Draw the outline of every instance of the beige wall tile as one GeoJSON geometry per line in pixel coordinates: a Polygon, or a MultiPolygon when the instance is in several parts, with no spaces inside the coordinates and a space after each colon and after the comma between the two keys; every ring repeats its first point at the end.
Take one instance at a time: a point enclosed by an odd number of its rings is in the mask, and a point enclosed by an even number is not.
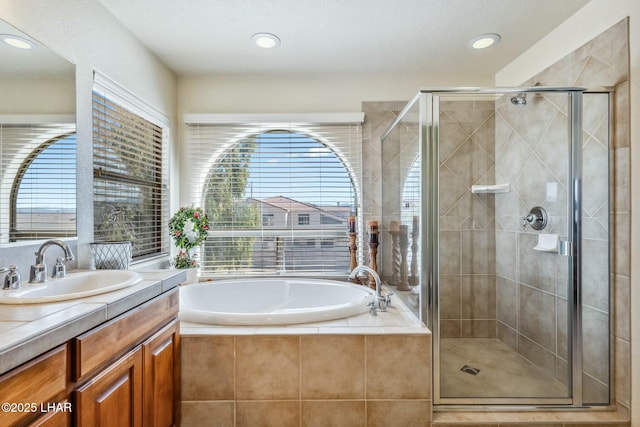
{"type": "Polygon", "coordinates": [[[461,248],[460,233],[457,231],[440,231],[440,274],[460,274],[460,254],[461,248]]]}
{"type": "Polygon", "coordinates": [[[615,361],[614,373],[615,381],[615,400],[621,403],[627,407],[630,405],[630,397],[631,389],[630,380],[631,364],[630,357],[631,353],[630,348],[630,343],[620,339],[614,339],[615,361]]]}
{"type": "Polygon", "coordinates": [[[553,295],[529,286],[520,286],[519,291],[519,324],[520,332],[529,338],[552,352],[556,352],[556,297],[553,295]]]}
{"type": "Polygon", "coordinates": [[[495,274],[496,255],[495,250],[495,232],[492,230],[475,230],[471,231],[461,231],[461,272],[464,274],[495,274]]]}
{"type": "Polygon", "coordinates": [[[563,423],[501,423],[500,422],[499,427],[563,427],[563,423]]]}
{"type": "Polygon", "coordinates": [[[610,339],[609,330],[609,316],[605,313],[586,307],[583,308],[583,361],[584,369],[588,374],[605,383],[609,383],[609,353],[610,355],[609,346],[610,339]]]}
{"type": "Polygon", "coordinates": [[[241,427],[300,427],[300,401],[238,401],[236,404],[236,426],[241,427]]]}
{"type": "Polygon", "coordinates": [[[461,280],[461,295],[462,319],[496,319],[496,290],[495,275],[489,274],[475,274],[473,275],[462,275],[461,280]]]}
{"type": "Polygon", "coordinates": [[[234,400],[234,337],[194,336],[183,336],[181,340],[181,388],[182,400],[234,400]]]}
{"type": "Polygon", "coordinates": [[[377,401],[367,401],[367,427],[384,427],[395,426],[420,427],[429,426],[431,419],[431,408],[430,401],[426,400],[403,400],[377,401]]]}
{"type": "Polygon", "coordinates": [[[440,332],[441,338],[458,338],[462,337],[462,320],[440,320],[440,332]]]}
{"type": "Polygon", "coordinates": [[[492,319],[463,319],[461,323],[462,323],[462,338],[495,338],[497,333],[496,328],[496,320],[492,319]]]}
{"type": "Polygon", "coordinates": [[[337,336],[317,335],[315,336],[302,336],[301,341],[301,399],[363,399],[365,394],[365,336],[337,336]]]}
{"type": "Polygon", "coordinates": [[[612,266],[612,273],[626,277],[630,277],[630,259],[629,255],[630,251],[630,217],[628,213],[619,213],[613,215],[612,222],[613,220],[613,236],[614,252],[612,266]]]}
{"type": "Polygon", "coordinates": [[[233,401],[227,402],[203,401],[204,402],[183,401],[181,407],[181,427],[200,427],[204,426],[217,427],[232,427],[235,425],[234,420],[234,408],[235,404],[233,401]]]}
{"type": "Polygon", "coordinates": [[[431,349],[429,336],[408,335],[404,336],[396,335],[392,336],[366,336],[366,393],[367,399],[425,399],[430,397],[431,383],[431,349]]]}
{"type": "Polygon", "coordinates": [[[617,212],[629,212],[630,208],[630,183],[630,150],[627,146],[613,150],[613,171],[614,187],[612,197],[612,208],[617,212]]]}
{"type": "Polygon", "coordinates": [[[614,283],[614,300],[615,308],[614,331],[614,335],[618,338],[629,341],[630,339],[630,315],[629,311],[630,291],[630,281],[628,277],[618,276],[613,276],[612,282],[614,283]]]}
{"type": "Polygon", "coordinates": [[[440,319],[461,319],[461,300],[460,279],[460,275],[441,275],[440,280],[440,319]]]}
{"type": "Polygon", "coordinates": [[[496,277],[496,317],[499,321],[504,323],[514,329],[517,328],[517,292],[518,286],[516,282],[502,277],[496,277]]]}
{"type": "Polygon", "coordinates": [[[299,399],[300,393],[300,378],[299,374],[300,360],[300,349],[299,344],[300,338],[296,336],[242,336],[236,338],[236,399],[242,400],[279,399],[299,399]]]}
{"type": "Polygon", "coordinates": [[[629,83],[628,81],[616,87],[615,98],[614,96],[615,120],[613,127],[614,131],[613,140],[613,148],[617,149],[630,146],[630,113],[629,90],[629,83]]]}
{"type": "Polygon", "coordinates": [[[335,401],[302,401],[301,416],[301,427],[364,427],[366,424],[366,405],[364,400],[352,401],[354,400],[342,401],[333,400],[335,401]]]}

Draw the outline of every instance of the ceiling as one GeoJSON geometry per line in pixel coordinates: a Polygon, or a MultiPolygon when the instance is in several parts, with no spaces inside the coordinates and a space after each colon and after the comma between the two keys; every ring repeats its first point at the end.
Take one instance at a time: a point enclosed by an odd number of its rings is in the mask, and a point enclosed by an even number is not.
{"type": "Polygon", "coordinates": [[[75,74],[75,68],[70,62],[62,58],[40,43],[4,21],[0,20],[0,34],[14,35],[33,42],[33,48],[30,50],[17,49],[0,42],[0,80],[10,78],[31,78],[54,77],[62,77],[74,79],[75,74]]]}
{"type": "Polygon", "coordinates": [[[426,73],[430,75],[469,74],[473,73],[491,76],[585,5],[590,0],[99,0],[114,16],[178,75],[245,75],[276,76],[299,75],[389,75],[426,73]],[[466,46],[473,36],[488,32],[499,33],[503,39],[492,48],[476,52],[466,46]],[[257,32],[275,33],[283,42],[275,49],[261,49],[251,42],[251,36],[257,32]]]}

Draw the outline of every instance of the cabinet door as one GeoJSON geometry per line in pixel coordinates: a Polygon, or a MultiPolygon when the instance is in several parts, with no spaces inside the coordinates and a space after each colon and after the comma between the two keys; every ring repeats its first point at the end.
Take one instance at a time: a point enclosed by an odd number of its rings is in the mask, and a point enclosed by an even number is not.
{"type": "Polygon", "coordinates": [[[143,392],[144,408],[143,421],[145,426],[156,427],[165,427],[177,425],[177,408],[179,396],[179,322],[175,320],[167,325],[143,343],[144,373],[144,387],[143,392]]]}
{"type": "Polygon", "coordinates": [[[66,405],[68,405],[68,401],[67,401],[56,404],[63,408],[63,410],[53,411],[47,413],[39,418],[35,421],[28,426],[30,427],[66,427],[70,426],[71,422],[71,407],[66,405]]]}
{"type": "Polygon", "coordinates": [[[77,426],[98,427],[119,427],[142,426],[142,350],[139,345],[132,351],[116,361],[94,378],[74,392],[76,424],[77,426]]]}
{"type": "Polygon", "coordinates": [[[0,426],[21,425],[37,417],[41,403],[55,402],[66,397],[67,373],[67,345],[62,345],[36,358],[31,361],[0,376],[0,394],[2,401],[9,403],[8,410],[0,412],[0,426]]]}

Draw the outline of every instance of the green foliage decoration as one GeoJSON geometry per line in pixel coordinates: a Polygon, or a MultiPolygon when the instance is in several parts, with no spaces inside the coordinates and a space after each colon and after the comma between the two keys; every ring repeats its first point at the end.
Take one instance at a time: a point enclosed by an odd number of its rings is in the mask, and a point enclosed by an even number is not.
{"type": "Polygon", "coordinates": [[[180,250],[175,259],[174,264],[176,268],[194,268],[198,267],[196,256],[190,255],[190,250],[199,246],[207,239],[209,230],[209,224],[208,217],[200,207],[181,207],[173,216],[169,222],[169,232],[173,239],[175,244],[180,250]]]}

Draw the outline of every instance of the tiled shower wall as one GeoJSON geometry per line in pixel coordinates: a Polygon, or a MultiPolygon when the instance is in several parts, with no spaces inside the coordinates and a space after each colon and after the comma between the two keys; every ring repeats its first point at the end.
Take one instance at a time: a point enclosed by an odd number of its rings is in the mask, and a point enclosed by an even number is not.
{"type": "MultiPolygon", "coordinates": [[[[610,86],[615,88],[612,109],[612,144],[607,154],[604,150],[603,103],[592,97],[585,101],[585,111],[597,113],[585,116],[584,153],[591,158],[585,165],[585,181],[606,169],[606,155],[610,157],[610,189],[611,225],[604,221],[603,200],[595,195],[605,190],[595,188],[586,181],[588,191],[585,195],[584,251],[588,261],[594,254],[605,260],[607,252],[603,234],[610,232],[611,290],[606,285],[607,281],[597,263],[586,263],[584,304],[585,332],[585,382],[588,391],[587,400],[597,401],[603,398],[605,390],[602,386],[608,376],[604,341],[608,328],[606,317],[611,314],[611,343],[613,347],[612,368],[614,389],[610,395],[619,408],[628,408],[630,400],[630,284],[629,236],[630,232],[629,91],[628,23],[624,20],[552,66],[524,82],[522,86],[532,86],[537,82],[545,86],[610,86]],[[607,308],[604,302],[607,292],[611,302],[607,308]]],[[[512,345],[523,344],[520,349],[533,360],[540,359],[540,363],[562,376],[566,346],[565,325],[560,324],[566,317],[566,294],[556,292],[556,283],[565,280],[557,264],[551,267],[540,252],[540,258],[527,273],[531,282],[536,282],[536,273],[553,274],[554,290],[529,285],[520,287],[512,282],[514,264],[502,255],[495,260],[496,269],[499,273],[494,293],[498,336],[512,345]],[[531,321],[525,320],[527,313],[538,311],[535,304],[539,304],[541,313],[548,318],[531,321]],[[549,318],[560,326],[551,325],[551,339],[540,336],[541,328],[549,328],[549,318]],[[555,353],[550,352],[541,343],[555,348],[555,353]]],[[[380,157],[380,136],[398,115],[404,102],[364,102],[365,122],[363,128],[363,156],[365,160],[362,211],[366,218],[381,216],[383,199],[380,157]]],[[[497,224],[473,224],[474,231],[464,241],[459,231],[453,231],[452,245],[464,248],[467,242],[476,241],[491,246],[490,231],[481,239],[483,230],[495,229],[495,242],[499,254],[513,254],[512,262],[522,255],[516,252],[514,243],[524,249],[535,245],[535,232],[520,230],[521,217],[531,207],[544,201],[548,192],[545,187],[542,199],[534,197],[518,204],[514,211],[501,211],[499,200],[497,224]]],[[[480,334],[483,329],[491,333],[491,303],[484,305],[483,313],[468,305],[463,310],[462,294],[455,279],[449,289],[453,296],[451,307],[446,309],[447,334],[463,334],[462,323],[468,324],[466,335],[480,334]],[[463,323],[462,311],[472,314],[463,323]]],[[[495,140],[499,143],[510,136],[502,133],[519,126],[517,122],[507,123],[509,114],[521,115],[524,110],[505,111],[507,100],[497,100],[495,121],[495,140]]],[[[559,129],[561,117],[545,124],[535,115],[518,119],[540,124],[534,132],[559,129]]],[[[490,200],[502,195],[475,197],[475,209],[493,210],[490,200]],[[480,197],[488,200],[482,205],[480,197]]],[[[491,302],[491,286],[470,288],[471,277],[467,277],[466,292],[486,295],[491,302]]],[[[491,280],[491,266],[478,261],[478,268],[482,267],[485,281],[491,280]]],[[[549,158],[543,169],[557,171],[559,158],[549,158]]],[[[495,149],[480,145],[485,153],[502,156],[501,144],[495,149]]],[[[491,173],[483,183],[491,183],[491,173]]],[[[559,214],[555,211],[557,230],[559,214]]],[[[530,96],[534,104],[539,98],[530,96]]],[[[564,108],[561,102],[554,109],[564,108]]],[[[454,256],[454,263],[462,259],[454,256]]],[[[534,162],[525,167],[534,168],[534,162]]]]}
{"type": "MultiPolygon", "coordinates": [[[[550,225],[542,232],[566,234],[565,202],[566,198],[567,130],[566,100],[560,96],[530,96],[527,107],[514,108],[506,97],[496,103],[496,180],[511,183],[514,189],[509,195],[496,195],[497,249],[500,256],[497,261],[497,310],[499,338],[562,380],[566,380],[568,367],[567,324],[566,259],[552,254],[533,251],[538,232],[520,226],[519,219],[533,206],[542,205],[550,212],[550,225]]],[[[583,165],[583,306],[585,403],[607,403],[610,368],[608,364],[609,298],[607,267],[609,259],[607,235],[611,232],[612,288],[614,335],[610,341],[614,344],[615,400],[627,407],[629,403],[629,383],[623,372],[629,372],[629,272],[628,249],[629,222],[628,153],[628,71],[627,24],[626,19],[522,85],[529,86],[539,83],[544,86],[616,87],[614,98],[612,147],[607,151],[607,126],[608,106],[604,95],[584,95],[583,165]],[[607,222],[608,192],[612,195],[612,225],[607,222]],[[611,178],[611,189],[606,187],[608,173],[611,178]],[[612,169],[608,170],[607,161],[610,156],[612,169]]]]}
{"type": "Polygon", "coordinates": [[[496,299],[495,268],[496,264],[494,195],[471,193],[472,184],[494,184],[494,103],[490,101],[459,101],[441,101],[439,134],[440,166],[440,329],[442,338],[490,338],[496,336],[496,299]]]}

